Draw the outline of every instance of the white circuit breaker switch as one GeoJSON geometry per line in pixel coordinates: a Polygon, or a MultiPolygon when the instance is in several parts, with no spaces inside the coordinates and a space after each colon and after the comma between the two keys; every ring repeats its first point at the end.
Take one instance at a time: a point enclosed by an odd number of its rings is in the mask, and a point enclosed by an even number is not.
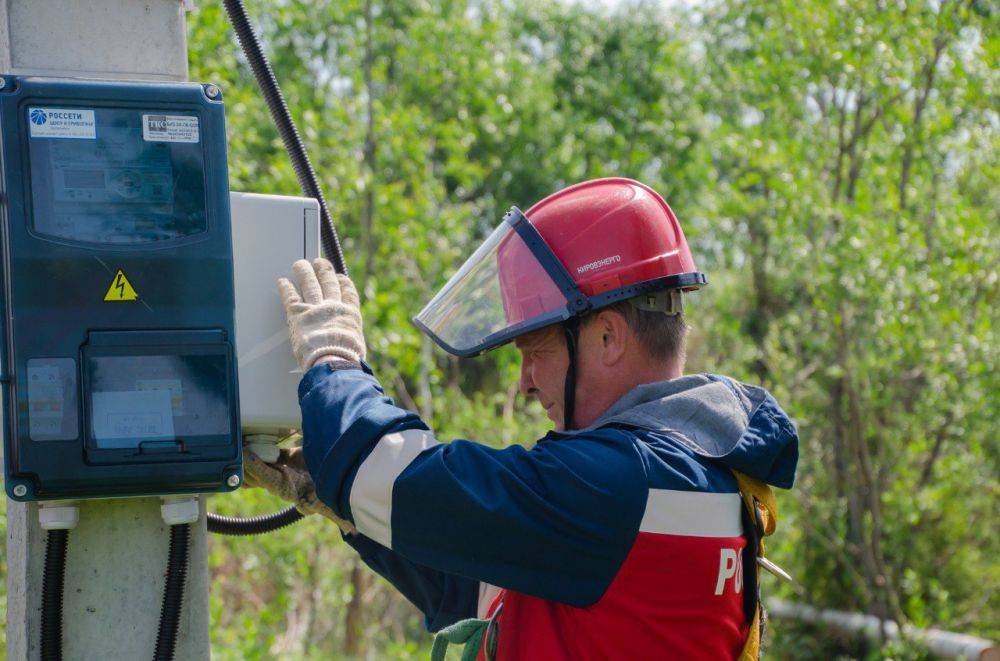
{"type": "Polygon", "coordinates": [[[319,202],[311,198],[240,193],[231,193],[236,311],[236,348],[238,361],[241,419],[244,434],[284,435],[301,426],[297,390],[301,376],[291,350],[286,320],[276,284],[279,277],[290,277],[292,263],[299,259],[311,260],[320,256],[319,202]]]}

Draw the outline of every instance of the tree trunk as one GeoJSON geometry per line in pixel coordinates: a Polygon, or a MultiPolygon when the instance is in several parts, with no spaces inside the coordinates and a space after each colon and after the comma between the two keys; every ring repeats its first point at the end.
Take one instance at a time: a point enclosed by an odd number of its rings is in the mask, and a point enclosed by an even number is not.
{"type": "MultiPolygon", "coordinates": [[[[766,219],[756,214],[748,218],[748,227],[753,290],[753,304],[749,314],[748,333],[758,351],[751,368],[760,384],[767,384],[770,377],[769,361],[766,341],[772,316],[772,303],[769,285],[769,278],[767,263],[769,256],[771,238],[767,226],[766,219]]],[[[766,199],[770,198],[769,191],[765,186],[764,194],[766,199]]]]}
{"type": "Polygon", "coordinates": [[[363,599],[368,586],[367,578],[360,560],[355,558],[352,564],[350,579],[352,590],[351,597],[345,611],[344,623],[345,629],[342,649],[346,656],[356,656],[361,651],[364,616],[363,599]]]}
{"type": "MultiPolygon", "coordinates": [[[[923,114],[928,100],[934,85],[937,68],[946,43],[945,39],[939,33],[934,40],[934,51],[930,62],[926,64],[923,70],[923,86],[915,96],[913,118],[908,138],[906,142],[902,159],[898,189],[898,202],[900,210],[906,210],[908,205],[907,196],[907,191],[916,144],[920,138],[923,114]]],[[[944,11],[943,6],[940,11],[944,11]]]]}
{"type": "Polygon", "coordinates": [[[374,269],[376,246],[374,226],[375,189],[377,176],[376,165],[376,139],[374,125],[374,89],[373,78],[374,56],[374,21],[372,0],[365,0],[365,55],[363,61],[363,73],[366,103],[366,131],[363,152],[363,174],[365,182],[363,219],[362,224],[365,257],[362,284],[363,292],[374,269]]]}

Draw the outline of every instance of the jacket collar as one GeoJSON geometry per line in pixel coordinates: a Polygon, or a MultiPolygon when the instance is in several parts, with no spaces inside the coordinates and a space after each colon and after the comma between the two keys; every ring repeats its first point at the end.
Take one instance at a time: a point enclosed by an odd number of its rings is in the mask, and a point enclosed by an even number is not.
{"type": "Polygon", "coordinates": [[[591,426],[576,433],[591,431],[604,427],[616,425],[662,433],[699,455],[717,460],[730,468],[777,486],[788,488],[793,484],[798,455],[798,436],[794,424],[769,393],[762,388],[740,383],[727,377],[708,374],[699,374],[637,386],[605,411],[591,426]]]}

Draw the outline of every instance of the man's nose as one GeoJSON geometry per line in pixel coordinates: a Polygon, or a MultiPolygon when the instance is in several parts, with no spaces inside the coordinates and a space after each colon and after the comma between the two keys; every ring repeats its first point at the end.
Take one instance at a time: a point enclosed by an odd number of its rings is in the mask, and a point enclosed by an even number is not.
{"type": "Polygon", "coordinates": [[[529,359],[523,359],[521,363],[521,367],[519,383],[519,392],[525,396],[532,396],[537,390],[534,385],[531,376],[531,367],[529,359]]]}

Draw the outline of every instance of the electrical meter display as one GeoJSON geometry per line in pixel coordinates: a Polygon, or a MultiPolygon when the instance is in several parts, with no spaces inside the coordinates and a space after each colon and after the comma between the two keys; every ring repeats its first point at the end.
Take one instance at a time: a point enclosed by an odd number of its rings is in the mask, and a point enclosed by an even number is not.
{"type": "Polygon", "coordinates": [[[6,491],[13,499],[30,500],[229,491],[242,480],[234,333],[234,292],[223,108],[217,88],[193,84],[118,83],[4,76],[0,93],[3,205],[3,386],[6,491]]]}
{"type": "MultiPolygon", "coordinates": [[[[170,121],[191,127],[186,135],[173,137],[150,129],[166,124],[168,116],[151,112],[110,108],[65,109],[65,112],[94,113],[94,137],[68,139],[48,138],[29,140],[34,231],[40,235],[96,244],[138,244],[172,240],[206,231],[206,218],[203,162],[198,117],[186,114],[169,116],[170,121]]],[[[29,108],[29,117],[49,119],[43,107],[29,108]]]]}

